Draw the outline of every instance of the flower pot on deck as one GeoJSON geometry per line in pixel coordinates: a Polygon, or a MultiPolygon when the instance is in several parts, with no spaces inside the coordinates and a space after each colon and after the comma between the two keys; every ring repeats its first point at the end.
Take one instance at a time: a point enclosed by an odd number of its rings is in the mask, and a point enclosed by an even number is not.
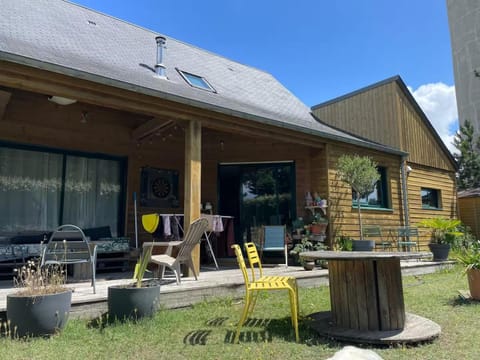
{"type": "Polygon", "coordinates": [[[375,241],[371,240],[352,240],[352,250],[355,251],[373,251],[373,250],[375,247],[375,241]]]}
{"type": "Polygon", "coordinates": [[[449,252],[451,247],[450,244],[446,244],[430,243],[428,246],[433,255],[433,261],[446,261],[448,258],[449,252]]]}

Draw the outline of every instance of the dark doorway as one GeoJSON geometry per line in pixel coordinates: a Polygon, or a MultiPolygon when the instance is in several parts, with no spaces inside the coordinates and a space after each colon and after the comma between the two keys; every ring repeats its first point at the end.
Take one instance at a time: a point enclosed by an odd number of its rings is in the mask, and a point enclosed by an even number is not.
{"type": "Polygon", "coordinates": [[[251,240],[252,229],[257,229],[263,225],[285,225],[290,226],[292,221],[296,216],[295,181],[295,162],[281,162],[277,163],[263,163],[219,164],[219,210],[221,214],[235,216],[235,238],[237,243],[251,240]]]}

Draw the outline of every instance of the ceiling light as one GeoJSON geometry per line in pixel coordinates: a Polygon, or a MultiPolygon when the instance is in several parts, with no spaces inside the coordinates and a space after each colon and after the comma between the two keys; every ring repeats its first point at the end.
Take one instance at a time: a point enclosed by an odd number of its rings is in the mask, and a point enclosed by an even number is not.
{"type": "Polygon", "coordinates": [[[58,96],[50,96],[49,95],[48,100],[55,103],[59,105],[69,105],[74,103],[78,101],[76,100],[58,96]]]}

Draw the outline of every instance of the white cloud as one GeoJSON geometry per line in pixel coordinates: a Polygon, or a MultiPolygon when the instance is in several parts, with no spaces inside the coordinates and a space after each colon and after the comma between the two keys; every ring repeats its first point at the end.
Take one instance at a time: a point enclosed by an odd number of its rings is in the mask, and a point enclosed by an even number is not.
{"type": "Polygon", "coordinates": [[[418,103],[449,150],[452,152],[456,149],[452,144],[453,138],[455,134],[455,130],[458,126],[458,117],[455,90],[455,86],[449,86],[440,82],[438,83],[424,84],[414,90],[410,87],[408,87],[415,99],[418,103]]]}

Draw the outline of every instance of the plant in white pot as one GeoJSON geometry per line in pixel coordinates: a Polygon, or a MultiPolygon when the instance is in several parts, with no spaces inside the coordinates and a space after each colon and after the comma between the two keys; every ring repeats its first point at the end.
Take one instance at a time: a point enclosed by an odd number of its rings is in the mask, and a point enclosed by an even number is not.
{"type": "Polygon", "coordinates": [[[374,190],[377,183],[380,179],[380,175],[377,169],[377,163],[367,156],[351,155],[342,155],[337,162],[337,173],[340,179],[348,184],[355,191],[358,213],[358,219],[360,239],[361,243],[356,242],[359,240],[354,240],[353,244],[354,250],[373,250],[375,245],[374,241],[370,241],[366,244],[364,244],[360,199],[366,196],[374,190]]]}
{"type": "Polygon", "coordinates": [[[25,337],[46,336],[52,335],[58,332],[64,328],[67,322],[71,306],[71,301],[72,291],[65,286],[65,269],[60,265],[52,265],[41,268],[38,261],[28,261],[26,265],[16,270],[17,273],[14,281],[19,290],[14,293],[7,295],[7,317],[9,332],[11,336],[21,338],[25,337]]]}

